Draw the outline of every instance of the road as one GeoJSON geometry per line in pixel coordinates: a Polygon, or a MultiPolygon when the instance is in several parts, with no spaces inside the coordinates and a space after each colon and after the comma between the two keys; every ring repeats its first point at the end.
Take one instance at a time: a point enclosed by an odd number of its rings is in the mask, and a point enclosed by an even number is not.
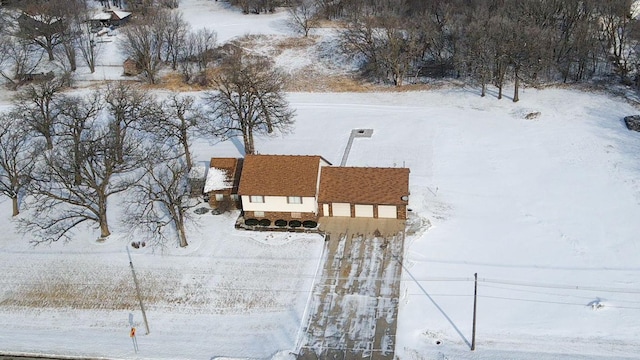
{"type": "Polygon", "coordinates": [[[401,277],[401,263],[403,247],[403,222],[397,222],[390,227],[372,219],[363,220],[354,219],[347,225],[348,230],[334,235],[330,233],[328,243],[328,255],[321,280],[316,285],[311,306],[311,316],[306,328],[306,340],[297,356],[299,360],[318,359],[363,359],[390,360],[394,358],[400,281],[401,277]],[[387,229],[381,233],[378,228],[387,229]]]}
{"type": "Polygon", "coordinates": [[[24,356],[8,355],[4,355],[0,354],[0,360],[96,360],[92,358],[65,357],[42,357],[24,356]]]}

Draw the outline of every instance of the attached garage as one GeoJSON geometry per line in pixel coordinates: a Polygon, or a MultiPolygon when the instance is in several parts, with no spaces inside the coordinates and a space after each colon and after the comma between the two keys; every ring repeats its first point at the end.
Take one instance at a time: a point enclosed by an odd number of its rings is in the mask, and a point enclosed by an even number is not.
{"type": "Polygon", "coordinates": [[[351,217],[351,205],[348,203],[333,203],[331,204],[332,210],[332,216],[338,216],[351,217]]]}
{"type": "Polygon", "coordinates": [[[397,217],[397,207],[394,205],[378,205],[378,218],[391,218],[396,219],[397,217]]]}
{"type": "Polygon", "coordinates": [[[374,216],[373,205],[360,205],[356,204],[355,207],[355,217],[364,217],[373,218],[374,216]]]}
{"type": "Polygon", "coordinates": [[[406,214],[409,197],[409,168],[376,168],[340,167],[324,166],[321,171],[318,199],[318,203],[322,204],[323,214],[325,216],[368,218],[378,218],[406,220],[406,214]],[[327,213],[325,204],[330,204],[331,213],[327,213]]]}

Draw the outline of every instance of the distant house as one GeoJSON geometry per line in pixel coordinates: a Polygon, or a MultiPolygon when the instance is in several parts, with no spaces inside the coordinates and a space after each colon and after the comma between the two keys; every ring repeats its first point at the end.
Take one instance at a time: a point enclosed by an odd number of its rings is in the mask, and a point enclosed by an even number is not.
{"type": "Polygon", "coordinates": [[[211,158],[206,181],[204,185],[204,193],[208,195],[211,207],[223,210],[237,209],[241,208],[240,198],[238,194],[238,188],[240,180],[240,175],[243,165],[243,159],[233,158],[211,158]]]}
{"type": "Polygon", "coordinates": [[[409,168],[340,167],[324,167],[320,179],[320,189],[318,200],[321,216],[338,217],[357,217],[406,219],[409,191],[409,168]]]}
{"type": "Polygon", "coordinates": [[[131,18],[131,14],[132,13],[116,9],[110,9],[98,13],[93,16],[90,20],[93,27],[101,27],[118,26],[122,25],[127,22],[131,18]]]}
{"type": "Polygon", "coordinates": [[[243,210],[245,219],[255,219],[277,224],[286,221],[317,221],[318,213],[318,206],[317,201],[319,190],[321,168],[322,169],[332,164],[320,156],[274,155],[247,155],[244,161],[238,193],[241,197],[243,210]]]}

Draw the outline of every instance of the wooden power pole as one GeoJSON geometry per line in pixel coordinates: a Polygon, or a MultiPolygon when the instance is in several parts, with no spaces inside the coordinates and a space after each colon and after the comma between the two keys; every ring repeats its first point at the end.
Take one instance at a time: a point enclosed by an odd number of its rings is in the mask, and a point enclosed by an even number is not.
{"type": "Polygon", "coordinates": [[[129,258],[129,262],[131,269],[138,299],[142,314],[145,325],[146,333],[148,335],[150,331],[149,332],[149,327],[147,319],[145,310],[142,299],[139,285],[134,268],[132,262],[132,260],[128,246],[126,246],[127,252],[129,258]]]}
{"type": "Polygon", "coordinates": [[[477,273],[475,273],[474,276],[474,294],[473,315],[472,334],[471,351],[475,351],[476,324],[476,320],[477,298],[477,273]]]}

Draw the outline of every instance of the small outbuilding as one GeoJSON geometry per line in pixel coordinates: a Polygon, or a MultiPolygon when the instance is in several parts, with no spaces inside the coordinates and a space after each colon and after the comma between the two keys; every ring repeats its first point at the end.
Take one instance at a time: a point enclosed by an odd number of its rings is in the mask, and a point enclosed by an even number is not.
{"type": "Polygon", "coordinates": [[[224,211],[241,208],[240,198],[238,194],[238,189],[243,163],[243,159],[233,158],[211,158],[204,188],[204,193],[208,196],[211,207],[224,211]]]}
{"type": "Polygon", "coordinates": [[[123,74],[126,76],[136,76],[141,73],[140,72],[140,68],[135,60],[128,58],[123,63],[123,74]]]}
{"type": "Polygon", "coordinates": [[[340,167],[323,167],[320,178],[320,190],[318,200],[321,216],[336,217],[391,218],[403,220],[407,218],[407,208],[409,197],[409,176],[410,170],[406,168],[341,167],[340,167]]]}

